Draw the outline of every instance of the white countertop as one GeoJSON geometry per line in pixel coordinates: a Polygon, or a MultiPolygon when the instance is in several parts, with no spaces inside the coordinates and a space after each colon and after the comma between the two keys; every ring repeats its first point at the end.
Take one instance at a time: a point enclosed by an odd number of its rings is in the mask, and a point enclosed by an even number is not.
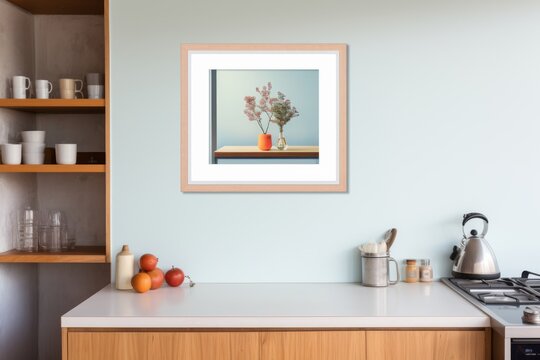
{"type": "Polygon", "coordinates": [[[165,328],[399,328],[403,327],[410,328],[445,328],[490,327],[490,318],[485,314],[440,282],[410,284],[402,283],[384,288],[368,288],[355,283],[267,283],[245,284],[215,284],[201,283],[192,288],[185,286],[177,288],[165,287],[142,294],[131,291],[119,291],[109,285],[63,316],[61,320],[62,327],[165,328]]]}

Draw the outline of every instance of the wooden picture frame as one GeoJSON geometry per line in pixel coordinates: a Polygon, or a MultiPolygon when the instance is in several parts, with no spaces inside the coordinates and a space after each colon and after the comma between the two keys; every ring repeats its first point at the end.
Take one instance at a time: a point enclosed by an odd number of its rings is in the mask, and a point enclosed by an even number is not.
{"type": "MultiPolygon", "coordinates": [[[[347,45],[343,44],[182,44],[181,52],[181,191],[187,192],[347,192],[347,45]],[[244,146],[230,146],[215,148],[215,113],[216,71],[247,71],[253,72],[274,71],[279,75],[281,71],[316,71],[318,88],[317,107],[318,142],[316,146],[292,146],[281,152],[274,148],[267,152],[260,152],[255,139],[252,147],[244,146]],[[221,164],[222,158],[239,158],[239,162],[253,158],[256,163],[221,164]],[[314,163],[287,163],[288,159],[276,160],[282,158],[315,158],[314,163]],[[275,160],[272,164],[263,163],[268,156],[275,160]]],[[[242,119],[247,125],[239,122],[239,126],[248,126],[246,119],[242,119]]],[[[245,99],[239,98],[239,105],[245,99]]]]}

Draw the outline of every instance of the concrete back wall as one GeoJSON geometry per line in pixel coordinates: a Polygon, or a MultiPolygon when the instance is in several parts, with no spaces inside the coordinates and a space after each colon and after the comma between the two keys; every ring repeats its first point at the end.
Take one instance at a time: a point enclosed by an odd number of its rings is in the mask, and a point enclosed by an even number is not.
{"type": "MultiPolygon", "coordinates": [[[[38,315],[37,290],[38,282],[37,266],[30,264],[0,264],[0,341],[1,357],[17,360],[37,359],[38,315]]],[[[33,60],[34,56],[33,45],[33,17],[3,0],[0,1],[0,98],[11,97],[10,80],[13,75],[24,75],[32,77],[34,73],[33,60]]],[[[0,253],[13,248],[13,223],[11,222],[13,211],[28,206],[34,206],[36,202],[36,176],[32,174],[5,174],[0,174],[0,253]]],[[[19,133],[27,127],[35,126],[35,115],[3,109],[0,109],[0,144],[20,141],[19,133]]]]}
{"type": "Polygon", "coordinates": [[[163,268],[174,264],[185,269],[196,281],[217,282],[284,281],[359,281],[360,260],[355,246],[365,241],[379,240],[385,230],[395,226],[400,230],[392,254],[397,258],[432,258],[436,277],[450,274],[449,251],[460,240],[462,213],[473,211],[484,212],[491,221],[488,237],[497,255],[503,275],[517,275],[523,269],[539,270],[535,226],[540,216],[540,109],[538,100],[540,95],[540,2],[529,0],[514,2],[496,0],[437,2],[427,0],[291,1],[277,0],[263,7],[247,0],[187,2],[164,0],[156,4],[141,0],[116,0],[111,2],[112,178],[113,254],[127,242],[138,256],[146,251],[158,255],[163,268]],[[324,43],[329,41],[349,44],[349,192],[341,194],[183,194],[179,190],[180,156],[180,44],[185,43],[324,43]]]}

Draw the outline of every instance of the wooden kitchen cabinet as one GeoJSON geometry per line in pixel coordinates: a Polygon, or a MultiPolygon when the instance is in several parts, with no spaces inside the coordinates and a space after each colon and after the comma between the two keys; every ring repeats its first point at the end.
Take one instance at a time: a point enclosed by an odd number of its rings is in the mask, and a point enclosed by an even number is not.
{"type": "Polygon", "coordinates": [[[64,358],[67,349],[67,359],[74,360],[101,360],[106,359],[125,360],[145,360],[154,359],[183,360],[259,360],[259,336],[257,332],[176,332],[154,331],[123,331],[115,332],[95,331],[83,332],[70,332],[68,336],[67,347],[64,351],[64,358]]]}
{"type": "Polygon", "coordinates": [[[366,351],[365,346],[365,331],[284,331],[260,332],[260,360],[326,360],[330,359],[343,360],[364,360],[366,351]]]}
{"type": "Polygon", "coordinates": [[[248,331],[230,332],[192,332],[134,331],[71,331],[64,336],[64,344],[67,336],[67,347],[64,352],[69,360],[128,359],[141,360],[160,359],[183,360],[269,360],[279,359],[288,360],[324,360],[328,359],[345,360],[365,360],[365,331],[284,331],[252,332],[248,331]]]}
{"type": "Polygon", "coordinates": [[[490,360],[490,329],[466,330],[341,330],[308,330],[268,331],[264,330],[228,331],[199,331],[134,329],[128,330],[122,329],[105,331],[96,329],[63,329],[63,360],[93,360],[110,359],[151,360],[155,359],[184,360],[381,360],[389,359],[412,360],[490,360]]]}
{"type": "Polygon", "coordinates": [[[368,331],[366,335],[367,349],[367,360],[391,360],[395,359],[410,360],[485,360],[490,359],[489,342],[489,334],[488,330],[478,330],[474,331],[462,330],[447,330],[443,331],[433,330],[422,330],[418,331],[402,330],[394,330],[390,331],[368,331]]]}

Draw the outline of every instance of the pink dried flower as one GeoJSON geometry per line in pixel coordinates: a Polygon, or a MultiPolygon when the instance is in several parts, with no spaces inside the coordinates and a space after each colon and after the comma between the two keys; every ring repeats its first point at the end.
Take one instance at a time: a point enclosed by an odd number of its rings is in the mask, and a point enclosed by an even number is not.
{"type": "Polygon", "coordinates": [[[250,121],[256,121],[262,132],[266,134],[271,121],[275,123],[281,128],[289,122],[294,117],[300,116],[295,106],[292,106],[290,99],[287,99],[284,93],[278,91],[277,97],[270,97],[272,86],[271,82],[268,82],[267,85],[263,86],[262,90],[257,86],[255,90],[261,97],[257,103],[255,96],[244,96],[245,106],[244,113],[250,121]],[[265,128],[263,125],[261,117],[262,113],[266,114],[268,121],[265,128]]]}

